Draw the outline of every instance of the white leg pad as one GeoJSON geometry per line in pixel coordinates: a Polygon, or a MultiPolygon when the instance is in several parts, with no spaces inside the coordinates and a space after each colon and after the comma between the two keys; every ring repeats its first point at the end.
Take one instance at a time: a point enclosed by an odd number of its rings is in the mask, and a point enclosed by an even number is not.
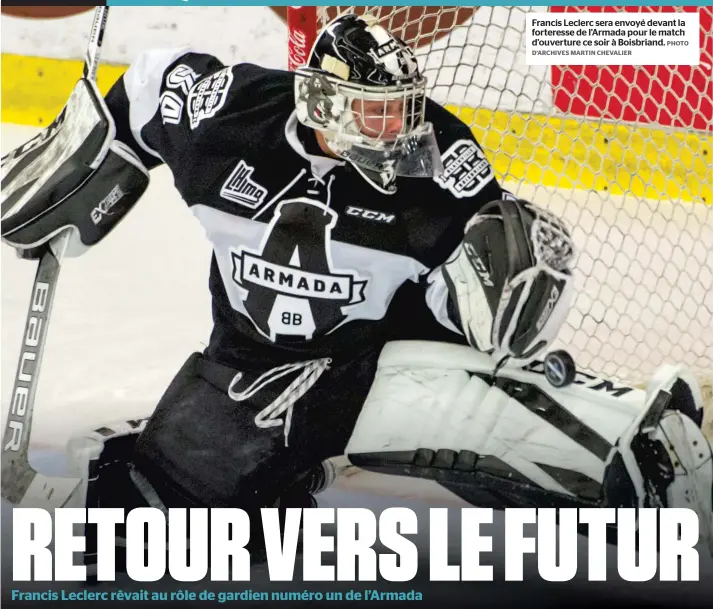
{"type": "Polygon", "coordinates": [[[388,344],[381,355],[377,376],[347,447],[347,454],[416,450],[420,448],[460,451],[465,450],[496,457],[546,489],[564,493],[568,492],[539,465],[551,466],[578,472],[601,484],[608,455],[607,443],[612,445],[642,409],[645,395],[643,391],[632,389],[619,398],[581,384],[559,389],[551,386],[543,375],[515,368],[499,371],[498,377],[531,384],[601,438],[605,451],[595,454],[539,415],[530,398],[527,406],[513,396],[481,379],[477,374],[492,375],[496,363],[488,356],[464,346],[416,341],[401,341],[388,344]]]}

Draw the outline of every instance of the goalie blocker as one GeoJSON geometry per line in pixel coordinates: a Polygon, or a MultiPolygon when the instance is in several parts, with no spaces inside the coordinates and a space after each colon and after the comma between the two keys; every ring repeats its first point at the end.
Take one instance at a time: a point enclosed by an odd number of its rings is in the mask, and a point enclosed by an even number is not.
{"type": "Polygon", "coordinates": [[[143,194],[149,183],[148,171],[129,148],[115,139],[114,122],[94,82],[82,78],[75,87],[64,109],[53,123],[36,137],[2,158],[2,240],[17,250],[22,257],[37,258],[52,239],[69,229],[71,233],[65,256],[78,256],[103,239],[130,210],[143,194]]]}

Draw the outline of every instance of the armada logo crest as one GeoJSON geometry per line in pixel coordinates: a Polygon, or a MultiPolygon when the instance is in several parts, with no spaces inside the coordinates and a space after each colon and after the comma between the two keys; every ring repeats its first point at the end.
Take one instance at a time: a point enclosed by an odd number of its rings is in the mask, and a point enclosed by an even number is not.
{"type": "Polygon", "coordinates": [[[248,315],[259,332],[275,343],[282,337],[300,337],[310,341],[314,336],[326,334],[342,323],[347,318],[342,308],[364,302],[367,281],[358,279],[356,272],[335,269],[332,261],[331,242],[331,230],[336,225],[338,214],[322,203],[308,198],[302,197],[281,202],[277,207],[259,249],[255,252],[242,247],[232,251],[233,280],[245,290],[244,305],[248,315]]]}

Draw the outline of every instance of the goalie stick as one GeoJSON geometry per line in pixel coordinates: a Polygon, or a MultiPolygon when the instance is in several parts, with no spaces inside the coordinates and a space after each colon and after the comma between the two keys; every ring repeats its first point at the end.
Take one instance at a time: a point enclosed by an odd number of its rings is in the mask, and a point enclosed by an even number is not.
{"type": "MultiPolygon", "coordinates": [[[[35,507],[60,507],[66,504],[79,487],[81,480],[73,478],[48,477],[34,470],[29,461],[29,447],[35,398],[49,322],[62,260],[69,240],[70,232],[65,230],[39,252],[34,251],[25,257],[40,258],[33,286],[23,340],[2,447],[2,468],[1,493],[3,499],[17,506],[24,505],[35,507]]],[[[101,48],[109,11],[109,7],[96,7],[83,68],[83,78],[95,82],[101,48]]],[[[56,119],[35,141],[39,143],[51,139],[51,132],[63,121],[64,109],[56,119]]],[[[3,158],[3,164],[11,160],[18,151],[13,151],[3,158]]],[[[25,151],[33,147],[31,142],[20,148],[25,151]]]]}

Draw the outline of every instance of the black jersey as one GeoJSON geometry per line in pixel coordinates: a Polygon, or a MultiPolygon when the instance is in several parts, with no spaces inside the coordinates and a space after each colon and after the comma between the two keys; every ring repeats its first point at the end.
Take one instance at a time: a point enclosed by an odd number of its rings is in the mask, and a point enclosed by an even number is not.
{"type": "Polygon", "coordinates": [[[314,132],[298,124],[294,108],[294,74],[247,64],[226,66],[214,57],[185,50],[146,53],[139,58],[108,94],[106,101],[117,127],[117,138],[131,147],[150,169],[165,162],[172,172],[177,190],[202,225],[215,250],[210,273],[214,326],[208,352],[220,361],[238,365],[238,361],[280,362],[317,357],[343,357],[381,344],[390,338],[422,338],[424,320],[418,313],[422,310],[456,339],[460,332],[448,315],[446,286],[439,267],[456,249],[462,240],[464,225],[481,206],[503,194],[483,151],[466,125],[441,106],[429,100],[425,119],[433,123],[445,170],[437,179],[398,178],[396,194],[383,194],[368,184],[350,164],[319,152],[314,132]]]}

